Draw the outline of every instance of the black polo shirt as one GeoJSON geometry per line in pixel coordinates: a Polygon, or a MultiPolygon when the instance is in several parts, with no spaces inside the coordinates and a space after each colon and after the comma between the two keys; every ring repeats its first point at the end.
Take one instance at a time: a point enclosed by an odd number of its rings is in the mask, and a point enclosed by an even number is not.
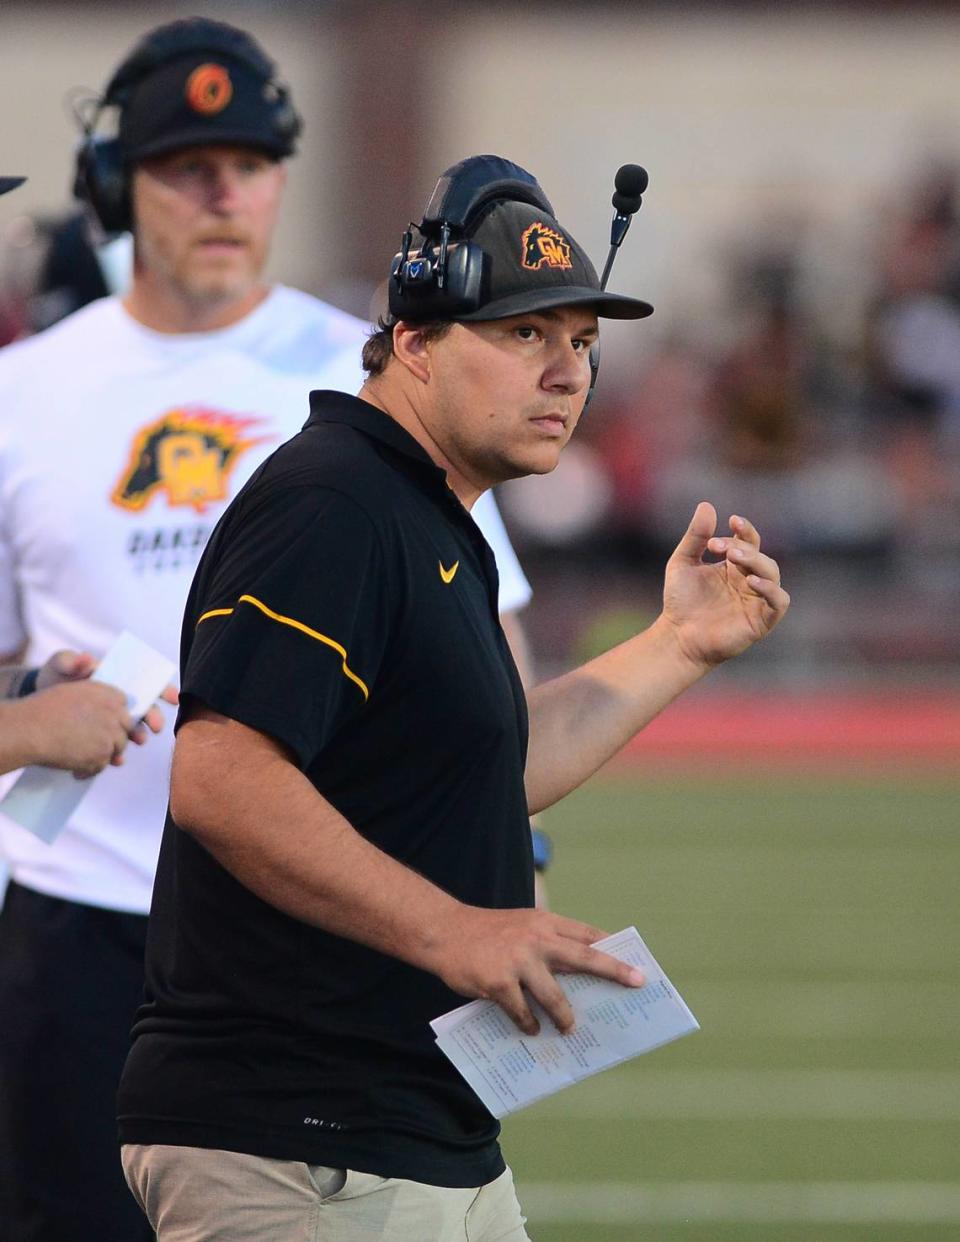
{"type": "MultiPolygon", "coordinates": [[[[421,447],[394,420],[358,398],[328,392],[311,394],[311,416],[303,431],[266,461],[226,511],[201,561],[187,604],[181,652],[182,695],[285,742],[314,786],[370,841],[466,903],[492,908],[530,906],[533,892],[531,849],[523,782],[527,733],[525,698],[498,620],[495,559],[473,521],[421,447]]],[[[244,888],[167,815],[154,893],[147,952],[147,983],[119,1096],[121,1141],[221,1148],[451,1186],[483,1185],[502,1172],[497,1123],[435,1047],[428,1021],[463,1001],[437,978],[400,961],[288,917],[244,888]]]]}

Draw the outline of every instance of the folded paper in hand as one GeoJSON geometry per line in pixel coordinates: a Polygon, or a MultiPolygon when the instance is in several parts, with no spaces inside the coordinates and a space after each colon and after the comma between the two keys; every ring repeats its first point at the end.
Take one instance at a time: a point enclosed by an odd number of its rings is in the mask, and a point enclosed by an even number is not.
{"type": "Polygon", "coordinates": [[[493,1115],[500,1118],[580,1080],[699,1029],[699,1024],[645,945],[634,926],[597,942],[595,947],[643,971],[648,982],[641,988],[631,988],[587,974],[557,975],[557,980],[572,1005],[577,1025],[571,1034],[561,1035],[541,1007],[529,997],[541,1028],[538,1036],[525,1035],[494,1001],[476,1000],[431,1021],[437,1043],[493,1115]]]}
{"type": "MultiPolygon", "coordinates": [[[[79,781],[68,772],[46,767],[26,767],[0,803],[0,811],[50,845],[54,842],[97,778],[79,781]]],[[[123,631],[113,643],[91,678],[114,685],[126,694],[128,711],[135,720],[140,720],[170,680],[175,668],[173,663],[127,631],[123,631]]]]}

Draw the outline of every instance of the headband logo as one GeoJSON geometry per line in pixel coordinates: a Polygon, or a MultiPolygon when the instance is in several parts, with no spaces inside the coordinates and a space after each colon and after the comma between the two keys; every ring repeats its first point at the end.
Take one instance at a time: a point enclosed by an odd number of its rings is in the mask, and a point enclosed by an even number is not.
{"type": "Polygon", "coordinates": [[[524,231],[521,241],[523,253],[521,263],[522,267],[529,270],[539,270],[545,263],[549,268],[560,269],[572,269],[571,250],[570,243],[558,232],[545,226],[542,222],[535,222],[524,231]]]}
{"type": "Polygon", "coordinates": [[[185,96],[188,104],[194,111],[207,116],[216,115],[225,109],[230,102],[233,94],[233,89],[229,74],[225,67],[211,62],[199,66],[191,73],[186,83],[185,96]]]}

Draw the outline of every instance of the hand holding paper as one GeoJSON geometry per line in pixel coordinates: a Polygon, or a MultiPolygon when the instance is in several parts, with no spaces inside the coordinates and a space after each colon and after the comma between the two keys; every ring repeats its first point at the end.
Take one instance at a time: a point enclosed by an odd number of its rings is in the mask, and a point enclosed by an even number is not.
{"type": "MultiPolygon", "coordinates": [[[[144,727],[133,722],[145,719],[149,728],[157,731],[163,722],[153,702],[161,696],[172,702],[176,694],[164,690],[173,672],[173,664],[126,631],[119,636],[90,680],[104,684],[100,701],[85,705],[92,710],[91,725],[99,730],[109,726],[109,715],[120,708],[119,718],[129,729],[116,723],[115,761],[120,761],[120,752],[128,736],[137,743],[146,739],[144,727]],[[126,714],[122,702],[113,704],[117,695],[126,696],[126,714]],[[109,707],[106,727],[103,718],[102,707],[109,707]]],[[[77,781],[72,772],[37,766],[26,768],[0,804],[4,813],[48,843],[54,840],[86,793],[91,783],[77,781]]],[[[39,694],[56,697],[55,707],[71,710],[74,697],[65,684],[89,674],[89,668],[82,663],[86,657],[73,656],[57,665],[58,655],[44,666],[37,685],[50,687],[40,690],[39,694]]],[[[85,757],[82,764],[96,772],[101,765],[85,757]]]]}
{"type": "Polygon", "coordinates": [[[495,1117],[502,1117],[581,1079],[699,1029],[699,1025],[642,940],[634,926],[598,942],[595,947],[643,971],[649,982],[636,990],[594,976],[579,974],[557,976],[574,1010],[576,1026],[572,1033],[562,1036],[535,1002],[531,1002],[541,1023],[539,1035],[525,1035],[493,1001],[474,1001],[431,1021],[437,1044],[495,1117]]]}

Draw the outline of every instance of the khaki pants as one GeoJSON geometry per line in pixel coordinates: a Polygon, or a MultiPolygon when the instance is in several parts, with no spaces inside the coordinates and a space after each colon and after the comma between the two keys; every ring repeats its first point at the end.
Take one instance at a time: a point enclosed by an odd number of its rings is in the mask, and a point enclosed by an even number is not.
{"type": "Polygon", "coordinates": [[[494,1181],[480,1188],[456,1189],[226,1151],[163,1145],[124,1145],[121,1157],[127,1182],[161,1242],[451,1242],[529,1242],[509,1169],[494,1181]]]}

